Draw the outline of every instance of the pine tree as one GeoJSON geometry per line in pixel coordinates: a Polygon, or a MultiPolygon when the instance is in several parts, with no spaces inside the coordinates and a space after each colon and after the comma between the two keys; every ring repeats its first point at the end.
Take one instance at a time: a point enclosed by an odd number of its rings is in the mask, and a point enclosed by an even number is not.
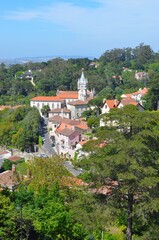
{"type": "Polygon", "coordinates": [[[127,240],[132,240],[132,236],[133,232],[132,228],[133,224],[133,215],[134,213],[133,208],[141,203],[148,204],[146,203],[154,202],[154,198],[158,198],[158,192],[157,188],[159,183],[159,119],[159,112],[140,112],[133,106],[128,106],[123,109],[116,109],[102,117],[103,121],[105,121],[105,127],[99,130],[98,135],[98,141],[87,144],[86,147],[90,151],[92,146],[92,151],[88,158],[81,161],[81,165],[88,170],[91,180],[92,181],[104,186],[109,178],[109,185],[115,181],[116,181],[117,185],[114,190],[112,189],[111,197],[121,202],[121,206],[126,208],[127,220],[127,225],[126,236],[127,240]],[[99,148],[101,142],[105,142],[106,147],[99,148]]]}

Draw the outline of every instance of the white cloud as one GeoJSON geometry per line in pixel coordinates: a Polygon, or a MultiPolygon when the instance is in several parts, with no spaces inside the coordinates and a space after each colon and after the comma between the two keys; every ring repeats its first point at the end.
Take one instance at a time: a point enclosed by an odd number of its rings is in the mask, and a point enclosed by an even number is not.
{"type": "Polygon", "coordinates": [[[35,9],[28,10],[22,9],[8,13],[5,18],[12,20],[26,21],[41,20],[60,26],[73,33],[78,34],[83,34],[91,36],[100,35],[105,38],[110,37],[107,35],[114,35],[118,36],[121,34],[136,34],[136,33],[140,36],[141,32],[139,30],[146,31],[148,25],[149,29],[150,28],[157,24],[159,20],[157,9],[157,5],[159,5],[158,0],[154,0],[152,5],[152,1],[148,0],[95,0],[91,2],[100,3],[98,7],[90,8],[82,6],[73,5],[73,1],[69,2],[59,1],[53,4],[35,9]]]}

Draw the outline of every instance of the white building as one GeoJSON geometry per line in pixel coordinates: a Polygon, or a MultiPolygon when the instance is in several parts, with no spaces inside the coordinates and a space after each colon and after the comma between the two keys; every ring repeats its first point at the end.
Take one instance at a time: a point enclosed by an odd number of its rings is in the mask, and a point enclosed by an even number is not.
{"type": "MultiPolygon", "coordinates": [[[[71,118],[80,118],[83,112],[84,111],[88,109],[88,105],[87,104],[90,99],[92,99],[95,93],[93,90],[91,91],[88,90],[88,80],[87,80],[84,75],[84,74],[83,70],[81,76],[78,80],[77,85],[78,91],[57,91],[57,96],[38,96],[31,99],[30,103],[31,107],[37,107],[41,115],[41,109],[42,109],[44,105],[48,105],[52,113],[55,115],[52,111],[56,110],[54,109],[68,108],[71,112],[71,118]]],[[[59,114],[59,110],[56,115],[63,115],[61,114],[63,113],[59,114]]],[[[68,118],[68,113],[67,116],[68,118]]]]}

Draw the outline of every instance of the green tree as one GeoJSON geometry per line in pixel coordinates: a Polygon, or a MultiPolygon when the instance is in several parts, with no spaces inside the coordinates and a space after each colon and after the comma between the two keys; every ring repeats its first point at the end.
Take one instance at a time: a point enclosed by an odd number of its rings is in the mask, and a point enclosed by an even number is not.
{"type": "Polygon", "coordinates": [[[63,160],[58,157],[56,155],[49,158],[39,158],[39,157],[29,161],[28,168],[31,174],[30,185],[35,191],[39,191],[37,190],[44,187],[46,188],[50,188],[55,182],[59,182],[59,184],[62,180],[62,176],[67,172],[63,165],[63,160]]]}
{"type": "MultiPolygon", "coordinates": [[[[138,209],[138,219],[142,215],[146,220],[148,208],[147,207],[145,212],[143,208],[141,208],[142,204],[152,204],[153,212],[155,212],[155,205],[158,201],[159,194],[158,190],[159,178],[159,149],[158,145],[159,137],[159,112],[138,112],[134,106],[127,106],[123,109],[116,109],[107,114],[102,117],[106,124],[105,128],[100,129],[98,136],[98,143],[105,141],[109,144],[102,148],[95,148],[93,143],[91,155],[80,164],[88,170],[91,178],[92,175],[92,181],[96,183],[98,186],[107,184],[109,178],[109,185],[112,186],[112,193],[110,197],[113,199],[114,205],[122,207],[126,214],[127,223],[126,224],[127,228],[126,235],[127,240],[131,240],[135,230],[133,230],[133,223],[135,222],[134,215],[134,208],[138,209]],[[115,181],[118,185],[114,188],[112,184],[115,181]]],[[[92,146],[89,144],[89,153],[92,146]]],[[[156,210],[156,215],[158,212],[158,207],[156,210]]]]}
{"type": "Polygon", "coordinates": [[[159,73],[155,74],[153,78],[151,78],[150,82],[149,80],[149,85],[150,87],[148,93],[144,98],[145,102],[144,104],[146,108],[146,109],[153,110],[158,110],[159,106],[159,74],[157,74],[159,73]]]}
{"type": "Polygon", "coordinates": [[[50,109],[49,105],[44,105],[41,110],[42,114],[43,115],[48,116],[48,111],[49,113],[50,109]]]}
{"type": "Polygon", "coordinates": [[[138,69],[144,69],[144,64],[151,63],[151,61],[152,61],[154,57],[154,53],[150,46],[148,45],[144,45],[144,43],[142,43],[134,49],[133,50],[134,57],[136,61],[136,65],[138,69]]]}
{"type": "MultiPolygon", "coordinates": [[[[64,198],[62,196],[59,191],[58,185],[54,184],[48,193],[46,190],[41,191],[41,193],[36,196],[35,199],[35,208],[34,225],[35,229],[39,232],[42,237],[42,239],[63,239],[68,239],[74,235],[72,231],[73,229],[73,225],[74,225],[72,215],[67,206],[64,202],[64,198]]],[[[74,237],[73,239],[79,239],[74,237]]]]}
{"type": "Polygon", "coordinates": [[[3,167],[4,171],[11,170],[12,168],[12,162],[10,160],[6,159],[5,159],[2,165],[2,169],[3,167]]]}
{"type": "Polygon", "coordinates": [[[16,230],[16,225],[14,219],[14,205],[10,198],[10,193],[5,190],[0,192],[0,238],[3,239],[7,240],[14,239],[18,239],[17,233],[16,230]]]}

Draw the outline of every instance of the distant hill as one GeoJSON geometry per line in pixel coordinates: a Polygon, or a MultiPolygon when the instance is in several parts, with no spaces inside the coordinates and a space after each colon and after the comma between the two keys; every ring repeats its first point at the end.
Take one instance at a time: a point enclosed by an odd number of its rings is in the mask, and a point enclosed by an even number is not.
{"type": "Polygon", "coordinates": [[[58,58],[67,59],[65,60],[72,58],[88,58],[93,61],[94,57],[84,56],[46,56],[42,57],[40,56],[38,57],[26,57],[18,58],[2,59],[0,57],[0,63],[4,63],[6,65],[22,64],[24,64],[30,62],[46,62],[52,59],[58,58]]]}

